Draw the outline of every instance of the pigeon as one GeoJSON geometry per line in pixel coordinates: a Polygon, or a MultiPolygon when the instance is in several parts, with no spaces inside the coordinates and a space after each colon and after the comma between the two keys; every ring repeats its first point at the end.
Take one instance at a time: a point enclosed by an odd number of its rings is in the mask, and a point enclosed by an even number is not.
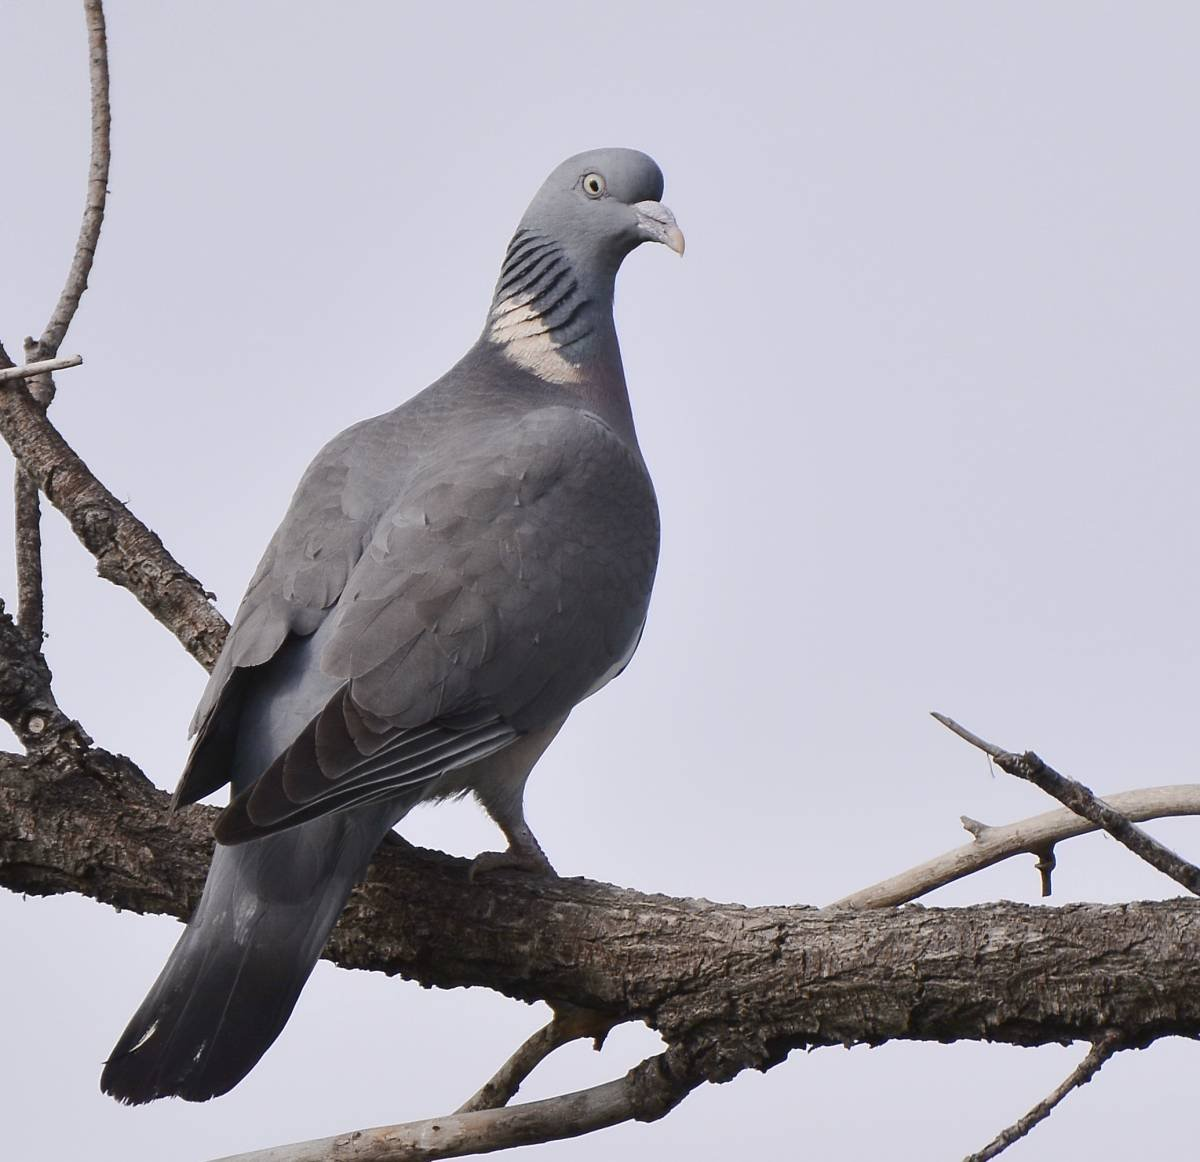
{"type": "Polygon", "coordinates": [[[169,959],[104,1066],[100,1087],[119,1101],[135,1105],[171,1095],[198,1102],[228,1092],[253,1068],[283,1028],[350,893],[381,842],[415,804],[473,793],[508,838],[508,851],[477,856],[473,872],[509,867],[554,874],[523,814],[528,774],[576,706],[623,670],[640,641],[657,564],[660,524],[654,491],[635,433],[612,311],[615,276],[625,256],[646,240],[683,254],[684,237],[662,198],[663,176],[651,157],[629,149],[603,149],[575,155],[555,169],[534,198],[507,248],[483,333],[457,364],[422,392],[390,412],[354,425],[327,444],[305,472],[246,592],[193,721],[194,744],[173,801],[189,805],[230,783],[231,800],[214,827],[217,843],[201,900],[169,959]]]}

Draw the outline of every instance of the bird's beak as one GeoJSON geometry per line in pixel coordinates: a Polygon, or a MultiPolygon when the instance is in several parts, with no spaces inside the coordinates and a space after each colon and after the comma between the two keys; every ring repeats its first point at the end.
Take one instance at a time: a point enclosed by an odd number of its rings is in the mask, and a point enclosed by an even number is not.
{"type": "Polygon", "coordinates": [[[633,205],[637,218],[637,227],[639,235],[642,239],[663,243],[680,256],[684,255],[685,243],[684,235],[677,224],[673,214],[666,206],[654,201],[643,201],[633,205]]]}

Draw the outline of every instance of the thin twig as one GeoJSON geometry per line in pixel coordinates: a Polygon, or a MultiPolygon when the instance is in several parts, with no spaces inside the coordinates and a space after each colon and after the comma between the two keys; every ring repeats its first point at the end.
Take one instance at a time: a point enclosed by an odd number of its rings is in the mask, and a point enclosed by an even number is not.
{"type": "Polygon", "coordinates": [[[457,1113],[444,1117],[350,1132],[330,1138],[281,1146],[225,1158],[221,1162],[418,1162],[492,1152],[518,1146],[562,1140],[632,1120],[654,1121],[671,1111],[699,1082],[696,1078],[673,1076],[667,1052],[642,1062],[623,1078],[584,1090],[517,1106],[457,1113]]]}
{"type": "Polygon", "coordinates": [[[613,1026],[615,1020],[600,1013],[571,1006],[561,1006],[551,1021],[528,1038],[504,1064],[456,1113],[460,1114],[505,1106],[517,1092],[524,1081],[543,1060],[563,1045],[585,1037],[596,1038],[598,1046],[613,1026]]]}
{"type": "Polygon", "coordinates": [[[1015,1123],[1005,1129],[982,1150],[967,1157],[963,1162],[987,1162],[1000,1154],[1009,1146],[1028,1134],[1032,1128],[1045,1119],[1068,1094],[1088,1083],[1108,1060],[1121,1049],[1123,1042],[1117,1034],[1110,1034],[1095,1043],[1085,1058],[1057,1088],[1015,1123]]]}
{"type": "MultiPolygon", "coordinates": [[[[24,380],[34,403],[44,411],[56,392],[51,371],[83,362],[78,356],[64,361],[54,359],[77,310],[88,281],[103,222],[111,153],[110,144],[111,121],[106,33],[102,0],[83,0],[88,39],[91,115],[91,143],[87,192],[78,239],[64,287],[39,341],[25,340],[25,367],[0,369],[0,380],[24,380]]],[[[24,466],[18,463],[14,483],[16,555],[19,626],[39,647],[44,635],[44,607],[40,519],[41,514],[37,482],[24,466]]],[[[3,352],[5,364],[11,362],[3,352]]]]}
{"type": "Polygon", "coordinates": [[[1055,771],[1032,752],[1021,754],[1007,752],[983,740],[947,717],[935,712],[932,716],[953,732],[991,756],[998,766],[1008,773],[1033,783],[1072,810],[1102,828],[1144,860],[1194,894],[1200,895],[1200,870],[1137,827],[1125,816],[1100,799],[1086,786],[1055,771]]]}
{"type": "MultiPolygon", "coordinates": [[[[1026,853],[1040,856],[1056,843],[1101,829],[1098,825],[1065,807],[1005,825],[989,826],[964,817],[963,825],[976,839],[878,883],[855,892],[832,903],[829,908],[879,908],[903,904],[1002,861],[1026,853]]],[[[1200,815],[1200,784],[1183,784],[1125,791],[1106,796],[1104,801],[1131,821],[1143,821],[1157,818],[1200,815]]]]}
{"type": "MultiPolygon", "coordinates": [[[[28,379],[46,373],[65,369],[81,365],[83,360],[81,355],[73,355],[42,360],[22,365],[4,366],[0,371],[0,383],[28,379]]],[[[8,363],[7,355],[0,346],[0,359],[4,364],[8,363]]]]}
{"type": "Polygon", "coordinates": [[[85,206],[73,259],[60,297],[38,343],[40,358],[47,359],[56,355],[87,286],[104,217],[111,152],[110,147],[111,116],[109,98],[109,77],[105,21],[102,0],[84,0],[85,17],[87,22],[91,103],[91,149],[85,206]]]}

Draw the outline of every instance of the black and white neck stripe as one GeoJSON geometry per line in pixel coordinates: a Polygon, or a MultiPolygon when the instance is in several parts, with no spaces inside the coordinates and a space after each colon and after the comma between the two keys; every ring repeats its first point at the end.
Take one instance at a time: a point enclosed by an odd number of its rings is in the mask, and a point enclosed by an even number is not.
{"type": "Polygon", "coordinates": [[[560,243],[523,227],[519,229],[510,242],[497,284],[486,337],[501,348],[506,358],[552,382],[576,382],[580,377],[579,356],[587,340],[593,333],[592,300],[586,295],[560,243]]]}

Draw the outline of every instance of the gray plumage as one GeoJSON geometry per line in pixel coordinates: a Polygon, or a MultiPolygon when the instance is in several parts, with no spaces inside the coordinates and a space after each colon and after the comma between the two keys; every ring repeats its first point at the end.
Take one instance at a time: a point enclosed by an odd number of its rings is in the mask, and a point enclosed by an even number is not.
{"type": "Polygon", "coordinates": [[[231,782],[234,797],[216,825],[218,843],[200,904],[157,981],[113,1051],[100,1082],[107,1093],[132,1104],[170,1095],[201,1101],[229,1090],[252,1068],[281,1030],[351,890],[387,831],[419,801],[473,791],[506,833],[509,852],[480,858],[480,865],[550,869],[522,814],[523,789],[530,770],[573,708],[625,666],[641,634],[657,559],[658,509],[634,431],[612,316],[613,284],[622,259],[640,242],[654,239],[682,253],[682,236],[660,199],[663,177],[652,160],[633,150],[600,150],[570,158],[544,183],[508,247],[484,334],[453,369],[405,405],[348,429],[328,444],[310,465],[248,588],[193,722],[196,740],[175,799],[186,805],[231,782]]]}

